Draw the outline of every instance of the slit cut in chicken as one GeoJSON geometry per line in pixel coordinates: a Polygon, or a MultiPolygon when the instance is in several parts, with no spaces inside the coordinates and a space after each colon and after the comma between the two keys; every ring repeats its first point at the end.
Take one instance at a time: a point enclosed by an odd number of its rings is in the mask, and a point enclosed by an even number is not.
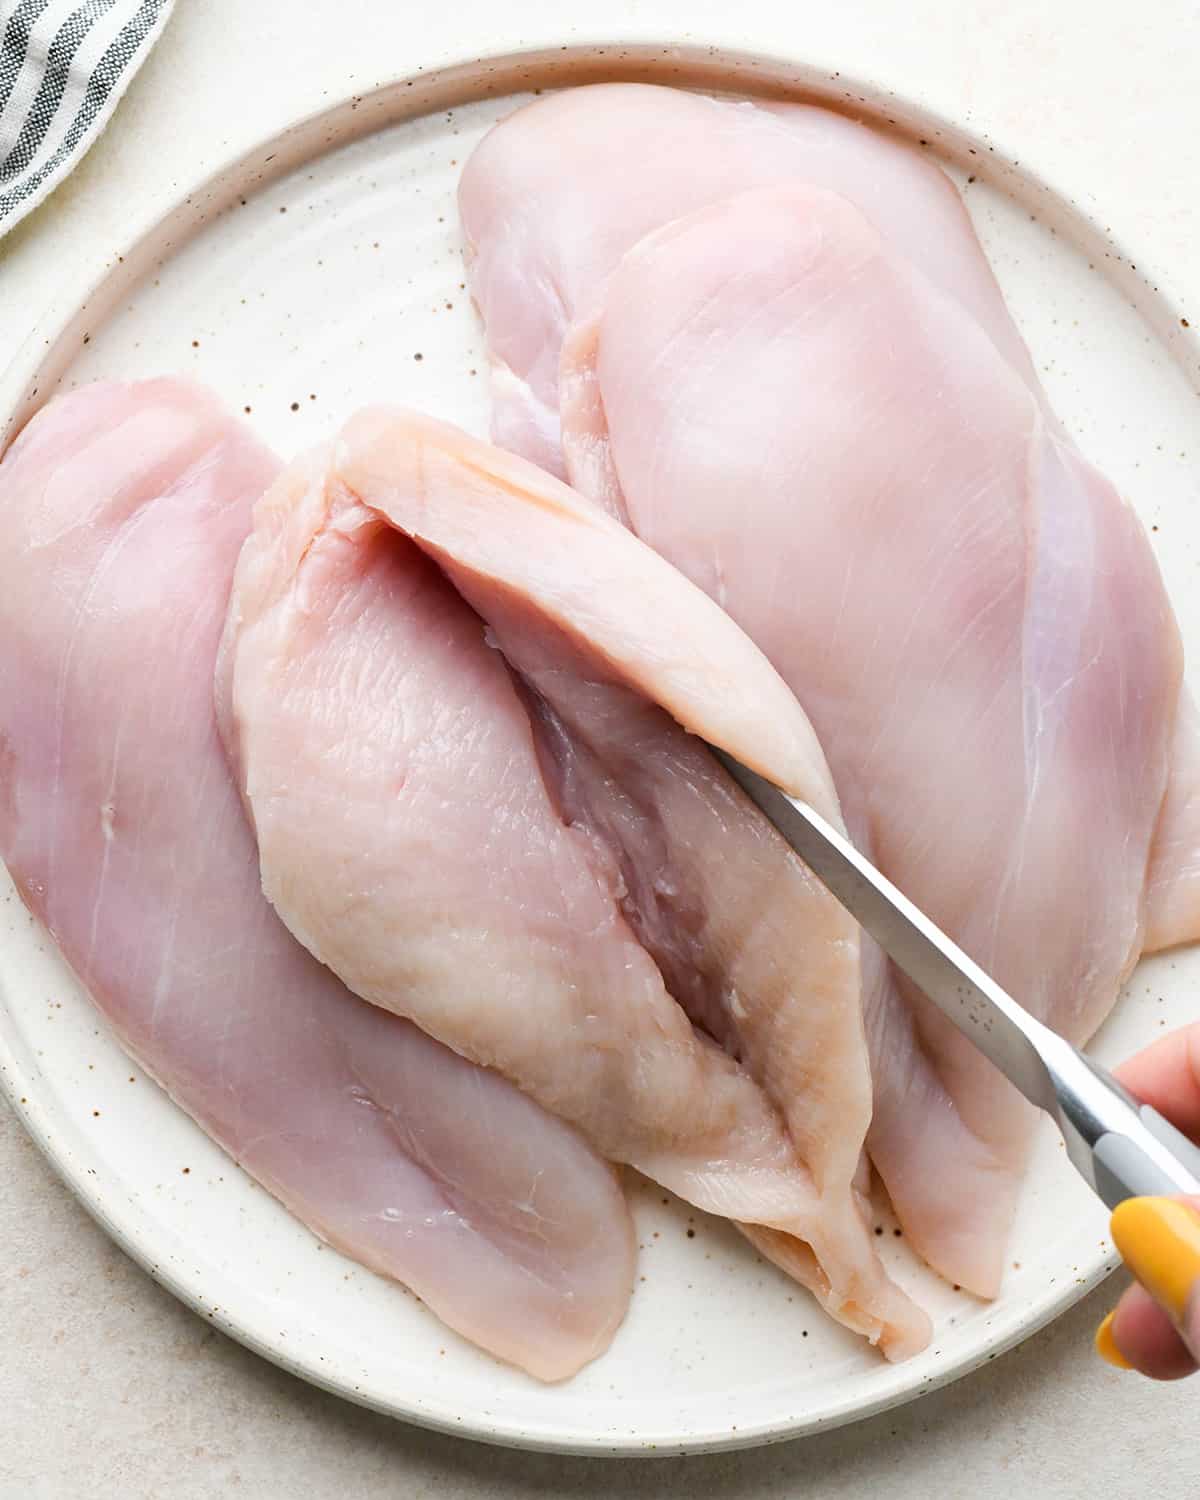
{"type": "Polygon", "coordinates": [[[699,1207],[742,1222],[767,1253],[808,1284],[831,1313],[899,1358],[924,1346],[929,1322],[882,1271],[862,1195],[862,1144],[871,1109],[854,926],[708,755],[695,733],[721,744],[839,817],[827,768],[806,719],[779,678],[719,609],[604,513],[537,469],[439,423],[401,412],[373,411],[355,417],[332,445],[295,464],[262,501],[238,570],[226,641],[231,689],[226,728],[258,839],[265,892],[294,934],[360,996],[411,1019],[466,1057],[496,1069],[579,1129],[604,1156],[633,1165],[699,1207]]]}
{"type": "MultiPolygon", "coordinates": [[[[820,191],[790,188],[740,196],[672,224],[634,248],[608,283],[602,312],[567,344],[588,374],[574,385],[589,396],[564,408],[564,445],[591,478],[607,470],[607,496],[640,535],[714,596],[760,645],[803,701],[827,751],[850,828],[887,874],[1032,1011],[1076,1043],[1085,1041],[1107,1013],[1144,945],[1151,846],[1167,786],[1183,666],[1178,631],[1146,537],[1130,507],[1049,425],[1039,404],[975,322],[892,249],[847,200],[820,191]],[[755,383],[756,400],[730,405],[727,392],[755,383]],[[657,355],[656,387],[644,374],[657,355]]],[[[1033,1113],[998,1073],[905,981],[864,947],[864,994],[876,1095],[869,1149],[911,1239],[937,1269],[973,1291],[996,1292],[1033,1113]]],[[[1172,928],[1194,936],[1194,909],[1172,928]]],[[[1184,889],[1174,872],[1162,889],[1184,889]]],[[[1180,858],[1166,841],[1161,861],[1180,858]]]]}
{"type": "MultiPolygon", "coordinates": [[[[1141,949],[1185,941],[1200,933],[1200,761],[1191,710],[1176,715],[1181,664],[1177,631],[1146,538],[1131,511],[1063,439],[953,185],[923,154],[817,107],[714,101],[668,89],[609,84],[545,97],[495,126],[466,164],[459,194],[473,292],[487,326],[498,439],[557,470],[637,532],[727,609],[779,669],[817,727],[852,834],[885,871],[1034,1010],[1078,1042],[1096,1028],[1141,949]]],[[[948,1278],[987,1296],[996,1292],[1032,1116],[998,1075],[864,941],[861,965],[877,1103],[869,1145],[912,1243],[948,1278]]]]}

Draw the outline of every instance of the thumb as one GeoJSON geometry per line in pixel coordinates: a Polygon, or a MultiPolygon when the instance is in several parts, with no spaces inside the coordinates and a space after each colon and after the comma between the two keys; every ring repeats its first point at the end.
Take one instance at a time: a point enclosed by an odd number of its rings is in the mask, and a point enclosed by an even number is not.
{"type": "Polygon", "coordinates": [[[1200,1361],[1200,1198],[1176,1199],[1157,1197],[1140,1197],[1126,1200],[1115,1208],[1110,1222],[1114,1243],[1132,1274],[1171,1318],[1193,1356],[1200,1361]]]}

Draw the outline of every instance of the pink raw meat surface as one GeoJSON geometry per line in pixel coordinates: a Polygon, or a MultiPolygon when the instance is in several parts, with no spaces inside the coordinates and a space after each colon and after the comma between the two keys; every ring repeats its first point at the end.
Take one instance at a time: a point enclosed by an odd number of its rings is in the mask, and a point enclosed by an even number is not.
{"type": "MultiPolygon", "coordinates": [[[[1177,714],[1181,658],[1174,621],[1141,526],[1112,490],[1063,440],[952,183],[919,153],[819,108],[714,102],[669,90],[606,85],[556,95],[522,109],[491,131],[466,165],[459,195],[472,281],[495,363],[495,431],[516,449],[562,471],[706,589],[764,649],[806,707],[828,754],[850,830],[895,879],[1038,1012],[1078,1040],[1095,1029],[1141,949],[1186,941],[1200,932],[1200,741],[1190,707],[1177,714]],[[586,175],[579,168],[621,158],[621,169],[586,175]]],[[[863,976],[877,1105],[869,1145],[913,1241],[949,1279],[994,1294],[1028,1140],[1029,1114],[998,1076],[863,944],[863,976]]]]}
{"type": "MultiPolygon", "coordinates": [[[[601,313],[574,343],[583,378],[564,414],[565,451],[586,454],[581,466],[641,535],[724,605],[764,650],[803,702],[827,751],[851,831],[898,885],[1037,1015],[1078,1043],[1105,1017],[1144,944],[1149,856],[1168,782],[1183,666],[1178,632],[1147,539],[1132,509],[1055,431],[1027,387],[983,331],[840,196],[799,187],[742,195],[674,223],[639,243],[610,280],[601,313]]],[[[972,1046],[866,948],[863,989],[876,1092],[869,1148],[910,1236],[936,1269],[982,1294],[996,1292],[1033,1113],[972,1046]]]]}
{"type": "Polygon", "coordinates": [[[275,460],[198,388],[164,379],[136,386],[96,385],[56,400],[35,417],[0,465],[0,518],[5,538],[0,595],[0,850],[30,909],[43,921],[125,1046],[208,1133],[315,1233],[374,1270],[408,1284],[445,1322],[479,1345],[547,1380],[567,1376],[607,1347],[626,1310],[634,1269],[631,1224],[615,1174],[576,1134],[495,1073],[471,1065],[406,1022],[356,998],[291,937],[263,898],[253,841],[216,732],[212,673],[236,556],[249,528],[252,504],[279,469],[275,460]]]}
{"type": "Polygon", "coordinates": [[[843,1321],[900,1358],[924,1345],[929,1323],[882,1271],[857,1185],[870,1099],[855,927],[684,728],[724,745],[839,817],[827,767],[807,720],[777,674],[721,611],[604,512],[525,462],[409,412],[375,411],[356,416],[331,445],[294,464],[262,501],[239,565],[228,629],[228,729],[258,837],[266,892],[295,935],[363,997],[408,1017],[468,1058],[498,1069],[543,1105],[575,1123],[605,1156],[632,1164],[700,1207],[732,1218],[843,1321]]]}
{"type": "Polygon", "coordinates": [[[799,182],[835,189],[853,201],[886,237],[977,318],[1006,360],[1033,381],[1028,353],[1011,321],[958,193],[943,172],[916,152],[843,116],[813,105],[712,98],[662,86],[612,83],[559,91],[519,110],[490,131],[463,168],[459,197],[472,292],[486,321],[492,366],[493,438],[565,478],[559,443],[558,388],[560,351],[569,326],[595,309],[604,280],[635,242],[664,223],[742,191],[799,182]]]}

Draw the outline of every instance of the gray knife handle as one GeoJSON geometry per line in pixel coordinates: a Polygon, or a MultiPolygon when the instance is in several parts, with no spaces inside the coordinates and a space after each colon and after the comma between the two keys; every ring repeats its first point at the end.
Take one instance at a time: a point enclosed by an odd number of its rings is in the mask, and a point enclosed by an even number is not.
{"type": "Polygon", "coordinates": [[[1200,1148],[1150,1106],[1144,1104],[1139,1107],[1139,1115],[1144,1125],[1157,1140],[1168,1149],[1171,1153],[1196,1180],[1200,1191],[1200,1148]]]}
{"type": "Polygon", "coordinates": [[[1178,1166],[1173,1173],[1165,1170],[1161,1164],[1150,1159],[1132,1136],[1116,1132],[1103,1135],[1093,1146],[1093,1164],[1097,1191],[1110,1209],[1131,1196],[1167,1196],[1200,1192],[1200,1149],[1148,1105],[1141,1105],[1138,1111],[1139,1117],[1149,1134],[1167,1150],[1178,1166]]]}

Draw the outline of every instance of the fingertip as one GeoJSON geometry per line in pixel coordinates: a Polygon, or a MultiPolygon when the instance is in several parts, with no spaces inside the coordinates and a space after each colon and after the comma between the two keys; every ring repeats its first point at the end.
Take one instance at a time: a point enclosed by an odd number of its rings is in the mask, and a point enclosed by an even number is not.
{"type": "Polygon", "coordinates": [[[1116,1311],[1108,1313],[1097,1329],[1094,1341],[1095,1352],[1105,1361],[1117,1369],[1130,1370],[1135,1368],[1122,1353],[1116,1343],[1113,1333],[1116,1311]]]}
{"type": "Polygon", "coordinates": [[[1116,1069],[1116,1076],[1140,1100],[1151,1105],[1178,1128],[1193,1137],[1200,1135],[1200,1021],[1167,1034],[1116,1069]]]}
{"type": "Polygon", "coordinates": [[[1185,1316],[1181,1326],[1183,1340],[1195,1360],[1200,1364],[1200,1283],[1196,1284],[1191,1294],[1185,1316]]]}
{"type": "Polygon", "coordinates": [[[1113,1345],[1130,1366],[1149,1378],[1170,1381],[1194,1373],[1196,1364],[1179,1333],[1164,1310],[1141,1285],[1135,1284],[1126,1289],[1111,1317],[1110,1333],[1113,1345]]]}
{"type": "Polygon", "coordinates": [[[1111,1216],[1111,1233],[1117,1249],[1136,1278],[1170,1314],[1177,1324],[1182,1322],[1192,1290],[1200,1280],[1200,1217],[1189,1201],[1153,1196],[1128,1198],[1117,1205],[1111,1216]]]}

